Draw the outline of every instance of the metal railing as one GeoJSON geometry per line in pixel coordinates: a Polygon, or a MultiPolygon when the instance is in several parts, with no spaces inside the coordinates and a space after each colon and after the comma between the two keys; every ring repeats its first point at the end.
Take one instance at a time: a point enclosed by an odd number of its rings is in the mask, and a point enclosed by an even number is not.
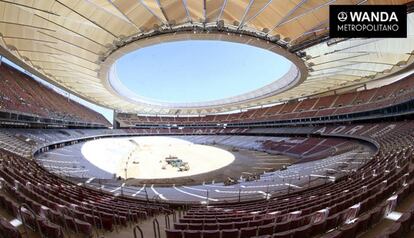
{"type": "Polygon", "coordinates": [[[134,238],[135,238],[139,237],[137,235],[137,229],[139,233],[141,238],[144,238],[143,232],[141,228],[140,229],[139,225],[136,225],[133,230],[133,232],[134,238]]]}
{"type": "Polygon", "coordinates": [[[153,235],[154,234],[153,238],[161,238],[160,228],[158,220],[155,217],[153,220],[153,233],[154,231],[153,235]]]}
{"type": "Polygon", "coordinates": [[[36,214],[26,203],[22,203],[18,208],[18,212],[24,228],[26,236],[30,238],[29,235],[29,233],[27,229],[29,226],[29,228],[38,232],[39,232],[40,237],[43,238],[45,237],[42,232],[41,227],[37,218],[36,214]],[[32,217],[33,217],[36,227],[30,227],[26,222],[25,217],[23,214],[25,211],[22,210],[24,209],[29,212],[32,217]]]}

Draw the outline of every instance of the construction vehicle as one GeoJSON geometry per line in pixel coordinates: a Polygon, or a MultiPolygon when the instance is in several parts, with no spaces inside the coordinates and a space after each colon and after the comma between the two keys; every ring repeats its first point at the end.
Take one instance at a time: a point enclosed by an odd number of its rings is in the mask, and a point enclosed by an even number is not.
{"type": "Polygon", "coordinates": [[[170,165],[175,168],[178,168],[178,171],[182,172],[183,171],[187,171],[191,168],[190,167],[188,163],[189,162],[184,162],[183,160],[178,158],[178,157],[169,155],[171,156],[169,156],[165,158],[165,162],[169,165],[170,165]]]}

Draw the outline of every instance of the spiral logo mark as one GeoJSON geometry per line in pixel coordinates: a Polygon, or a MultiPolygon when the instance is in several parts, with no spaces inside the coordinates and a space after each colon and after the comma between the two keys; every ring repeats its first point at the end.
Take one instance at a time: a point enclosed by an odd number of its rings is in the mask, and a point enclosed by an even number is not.
{"type": "Polygon", "coordinates": [[[339,12],[337,16],[339,21],[343,22],[347,20],[347,13],[345,12],[339,12]]]}

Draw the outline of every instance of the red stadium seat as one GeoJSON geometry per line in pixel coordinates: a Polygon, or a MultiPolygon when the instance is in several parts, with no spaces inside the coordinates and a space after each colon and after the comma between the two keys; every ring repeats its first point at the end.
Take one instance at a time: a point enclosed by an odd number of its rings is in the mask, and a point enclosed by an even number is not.
{"type": "Polygon", "coordinates": [[[0,217],[0,234],[1,234],[8,238],[21,238],[21,235],[19,231],[12,225],[6,220],[0,217]]]}
{"type": "Polygon", "coordinates": [[[218,228],[218,227],[217,223],[213,223],[215,224],[204,224],[204,230],[217,230],[218,228]]]}
{"type": "Polygon", "coordinates": [[[248,238],[254,236],[256,236],[257,232],[257,227],[247,227],[245,228],[241,228],[240,231],[240,238],[248,238]]]}
{"type": "Polygon", "coordinates": [[[295,231],[294,230],[290,230],[288,231],[281,232],[275,233],[273,234],[272,238],[290,238],[294,235],[295,231]]]}
{"type": "Polygon", "coordinates": [[[266,224],[268,225],[263,225],[258,227],[258,235],[270,235],[274,233],[274,226],[275,228],[274,224],[266,224]]]}
{"type": "Polygon", "coordinates": [[[165,230],[166,234],[166,237],[169,238],[181,238],[183,237],[182,232],[181,230],[167,230],[169,229],[165,230]]]}
{"type": "Polygon", "coordinates": [[[202,232],[202,237],[205,238],[220,238],[220,231],[218,230],[205,230],[203,231],[202,232]]]}
{"type": "Polygon", "coordinates": [[[201,238],[201,231],[191,230],[184,230],[183,233],[184,234],[184,238],[201,238]]]}
{"type": "Polygon", "coordinates": [[[223,229],[222,232],[222,237],[231,238],[239,238],[239,230],[235,229],[223,229]]]}

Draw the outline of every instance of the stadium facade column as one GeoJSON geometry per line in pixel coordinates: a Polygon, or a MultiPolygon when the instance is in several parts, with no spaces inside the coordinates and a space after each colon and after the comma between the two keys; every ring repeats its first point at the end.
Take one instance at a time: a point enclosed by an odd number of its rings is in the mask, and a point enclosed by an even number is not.
{"type": "Polygon", "coordinates": [[[120,126],[116,119],[117,117],[117,111],[115,110],[113,110],[113,124],[112,122],[113,126],[113,129],[119,129],[120,126]]]}

